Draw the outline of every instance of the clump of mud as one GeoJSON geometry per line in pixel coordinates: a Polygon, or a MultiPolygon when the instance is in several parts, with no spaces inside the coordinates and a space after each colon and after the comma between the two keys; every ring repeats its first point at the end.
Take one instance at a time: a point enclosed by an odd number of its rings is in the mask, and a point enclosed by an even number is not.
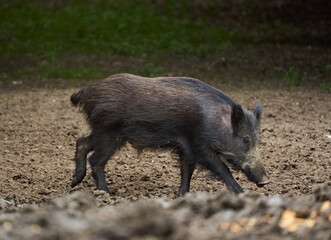
{"type": "Polygon", "coordinates": [[[10,202],[0,198],[0,233],[1,239],[221,239],[331,239],[331,189],[325,185],[316,189],[313,195],[296,197],[275,195],[268,197],[251,192],[235,196],[227,191],[222,191],[216,194],[211,194],[203,192],[186,195],[184,198],[173,200],[161,198],[144,200],[128,203],[116,203],[106,194],[97,190],[93,195],[82,191],[75,192],[65,197],[53,200],[50,204],[42,206],[26,205],[15,206],[10,202]]]}

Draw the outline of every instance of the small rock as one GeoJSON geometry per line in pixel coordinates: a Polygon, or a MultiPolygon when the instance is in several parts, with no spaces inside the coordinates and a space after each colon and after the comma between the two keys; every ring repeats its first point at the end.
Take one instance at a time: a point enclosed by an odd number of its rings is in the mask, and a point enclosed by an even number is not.
{"type": "Polygon", "coordinates": [[[142,181],[149,181],[150,179],[150,177],[146,175],[143,176],[139,179],[142,181]]]}
{"type": "Polygon", "coordinates": [[[316,200],[319,201],[324,201],[331,200],[331,190],[326,184],[322,184],[324,185],[319,186],[313,190],[314,195],[316,200]]]}
{"type": "Polygon", "coordinates": [[[121,188],[120,190],[119,188],[117,192],[120,194],[123,194],[127,192],[127,189],[125,188],[121,188]]]}
{"type": "Polygon", "coordinates": [[[6,200],[1,197],[0,198],[0,210],[8,209],[9,207],[14,206],[14,203],[11,202],[6,200]]]}
{"type": "Polygon", "coordinates": [[[93,190],[93,195],[97,197],[98,196],[108,195],[107,192],[106,192],[102,190],[95,190],[94,192],[93,190]]]}
{"type": "Polygon", "coordinates": [[[310,213],[310,211],[308,207],[306,206],[301,207],[297,212],[296,210],[296,218],[305,218],[309,217],[310,213]]]}
{"type": "Polygon", "coordinates": [[[281,195],[275,195],[271,197],[266,201],[267,206],[272,207],[281,207],[283,205],[283,201],[281,197],[279,196],[281,195]]]}

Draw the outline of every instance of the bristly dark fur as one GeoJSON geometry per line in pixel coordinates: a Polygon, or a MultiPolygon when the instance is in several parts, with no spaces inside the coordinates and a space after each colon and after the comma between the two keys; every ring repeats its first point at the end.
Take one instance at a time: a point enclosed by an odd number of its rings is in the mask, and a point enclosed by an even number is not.
{"type": "MultiPolygon", "coordinates": [[[[174,148],[180,155],[182,181],[180,189],[180,196],[189,191],[190,180],[196,164],[201,164],[221,177],[228,187],[237,194],[243,191],[234,179],[226,165],[219,158],[219,153],[225,152],[240,153],[244,155],[247,149],[241,145],[243,135],[250,135],[254,144],[256,131],[248,123],[255,122],[255,117],[236,103],[226,94],[197,79],[185,77],[169,77],[147,78],[129,74],[118,74],[87,86],[70,97],[73,105],[81,107],[92,130],[91,136],[77,140],[76,151],[76,168],[72,184],[73,187],[83,180],[86,173],[86,156],[89,151],[94,151],[89,160],[99,189],[109,192],[105,180],[103,168],[112,155],[127,142],[131,143],[136,149],[150,148],[154,149],[165,148],[174,148]]],[[[261,107],[257,111],[261,113],[261,107]]],[[[240,156],[241,160],[245,156],[240,156]]]]}

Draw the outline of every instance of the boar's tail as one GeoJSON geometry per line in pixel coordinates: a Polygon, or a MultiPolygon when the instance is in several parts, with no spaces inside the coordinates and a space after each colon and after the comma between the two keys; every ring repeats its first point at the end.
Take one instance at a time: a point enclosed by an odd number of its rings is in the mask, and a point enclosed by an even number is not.
{"type": "Polygon", "coordinates": [[[70,99],[73,105],[76,106],[80,103],[81,97],[84,91],[84,88],[79,91],[79,92],[72,94],[70,99]]]}

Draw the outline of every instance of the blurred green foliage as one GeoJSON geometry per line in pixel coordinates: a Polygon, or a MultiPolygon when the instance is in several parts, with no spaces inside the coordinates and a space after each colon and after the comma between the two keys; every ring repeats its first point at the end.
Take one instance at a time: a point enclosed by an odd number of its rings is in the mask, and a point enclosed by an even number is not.
{"type": "Polygon", "coordinates": [[[182,11],[185,7],[187,1],[166,1],[160,5],[147,0],[136,0],[132,1],[118,0],[105,0],[93,1],[73,0],[63,1],[57,0],[49,1],[27,1],[13,0],[13,1],[0,5],[0,56],[5,57],[4,62],[19,62],[22,68],[15,64],[11,67],[17,67],[17,70],[9,70],[10,74],[2,75],[8,77],[28,77],[74,79],[94,79],[108,75],[105,69],[98,66],[86,64],[67,64],[63,62],[63,56],[76,54],[95,55],[107,60],[112,55],[136,56],[149,62],[150,69],[143,68],[138,73],[152,75],[162,72],[161,65],[155,63],[160,56],[167,54],[171,54],[179,56],[192,55],[203,56],[222,53],[230,43],[236,42],[236,38],[224,29],[219,29],[214,26],[206,24],[202,21],[193,21],[193,16],[187,11],[182,11]]]}
{"type": "Polygon", "coordinates": [[[300,86],[300,85],[305,79],[305,77],[306,73],[300,73],[296,71],[295,71],[294,67],[291,66],[287,72],[286,73],[282,80],[289,88],[294,88],[300,86]]]}
{"type": "MultiPolygon", "coordinates": [[[[39,0],[26,1],[22,0],[0,1],[0,72],[0,80],[8,80],[18,78],[49,79],[98,79],[117,72],[132,72],[148,76],[153,76],[165,73],[164,62],[170,65],[176,65],[176,58],[189,58],[193,56],[200,59],[209,58],[212,63],[216,59],[223,59],[221,64],[227,65],[226,57],[231,56],[242,61],[253,61],[252,52],[244,46],[266,43],[277,44],[284,41],[301,43],[307,39],[302,31],[289,23],[285,23],[263,11],[264,5],[255,1],[253,6],[249,3],[236,3],[233,9],[228,7],[233,3],[219,1],[205,0],[192,1],[186,0],[51,0],[47,1],[39,0]],[[245,50],[238,51],[233,49],[238,46],[245,50]]],[[[282,81],[291,86],[300,85],[301,77],[297,73],[290,69],[282,81]]],[[[195,65],[181,66],[179,72],[184,73],[188,71],[185,67],[202,68],[196,61],[195,65]]]]}
{"type": "Polygon", "coordinates": [[[2,54],[9,55],[27,53],[36,53],[54,56],[67,52],[80,53],[113,54],[151,54],[163,52],[178,54],[194,54],[203,55],[222,51],[226,43],[236,40],[226,30],[208,26],[200,22],[190,21],[189,12],[179,16],[171,17],[171,11],[184,7],[175,1],[167,1],[164,9],[169,9],[170,13],[165,10],[160,11],[155,4],[150,4],[150,1],[126,1],[122,0],[112,1],[96,1],[96,3],[78,0],[66,1],[58,7],[48,7],[36,2],[20,1],[3,5],[0,9],[0,20],[1,40],[0,50],[2,54]]]}

